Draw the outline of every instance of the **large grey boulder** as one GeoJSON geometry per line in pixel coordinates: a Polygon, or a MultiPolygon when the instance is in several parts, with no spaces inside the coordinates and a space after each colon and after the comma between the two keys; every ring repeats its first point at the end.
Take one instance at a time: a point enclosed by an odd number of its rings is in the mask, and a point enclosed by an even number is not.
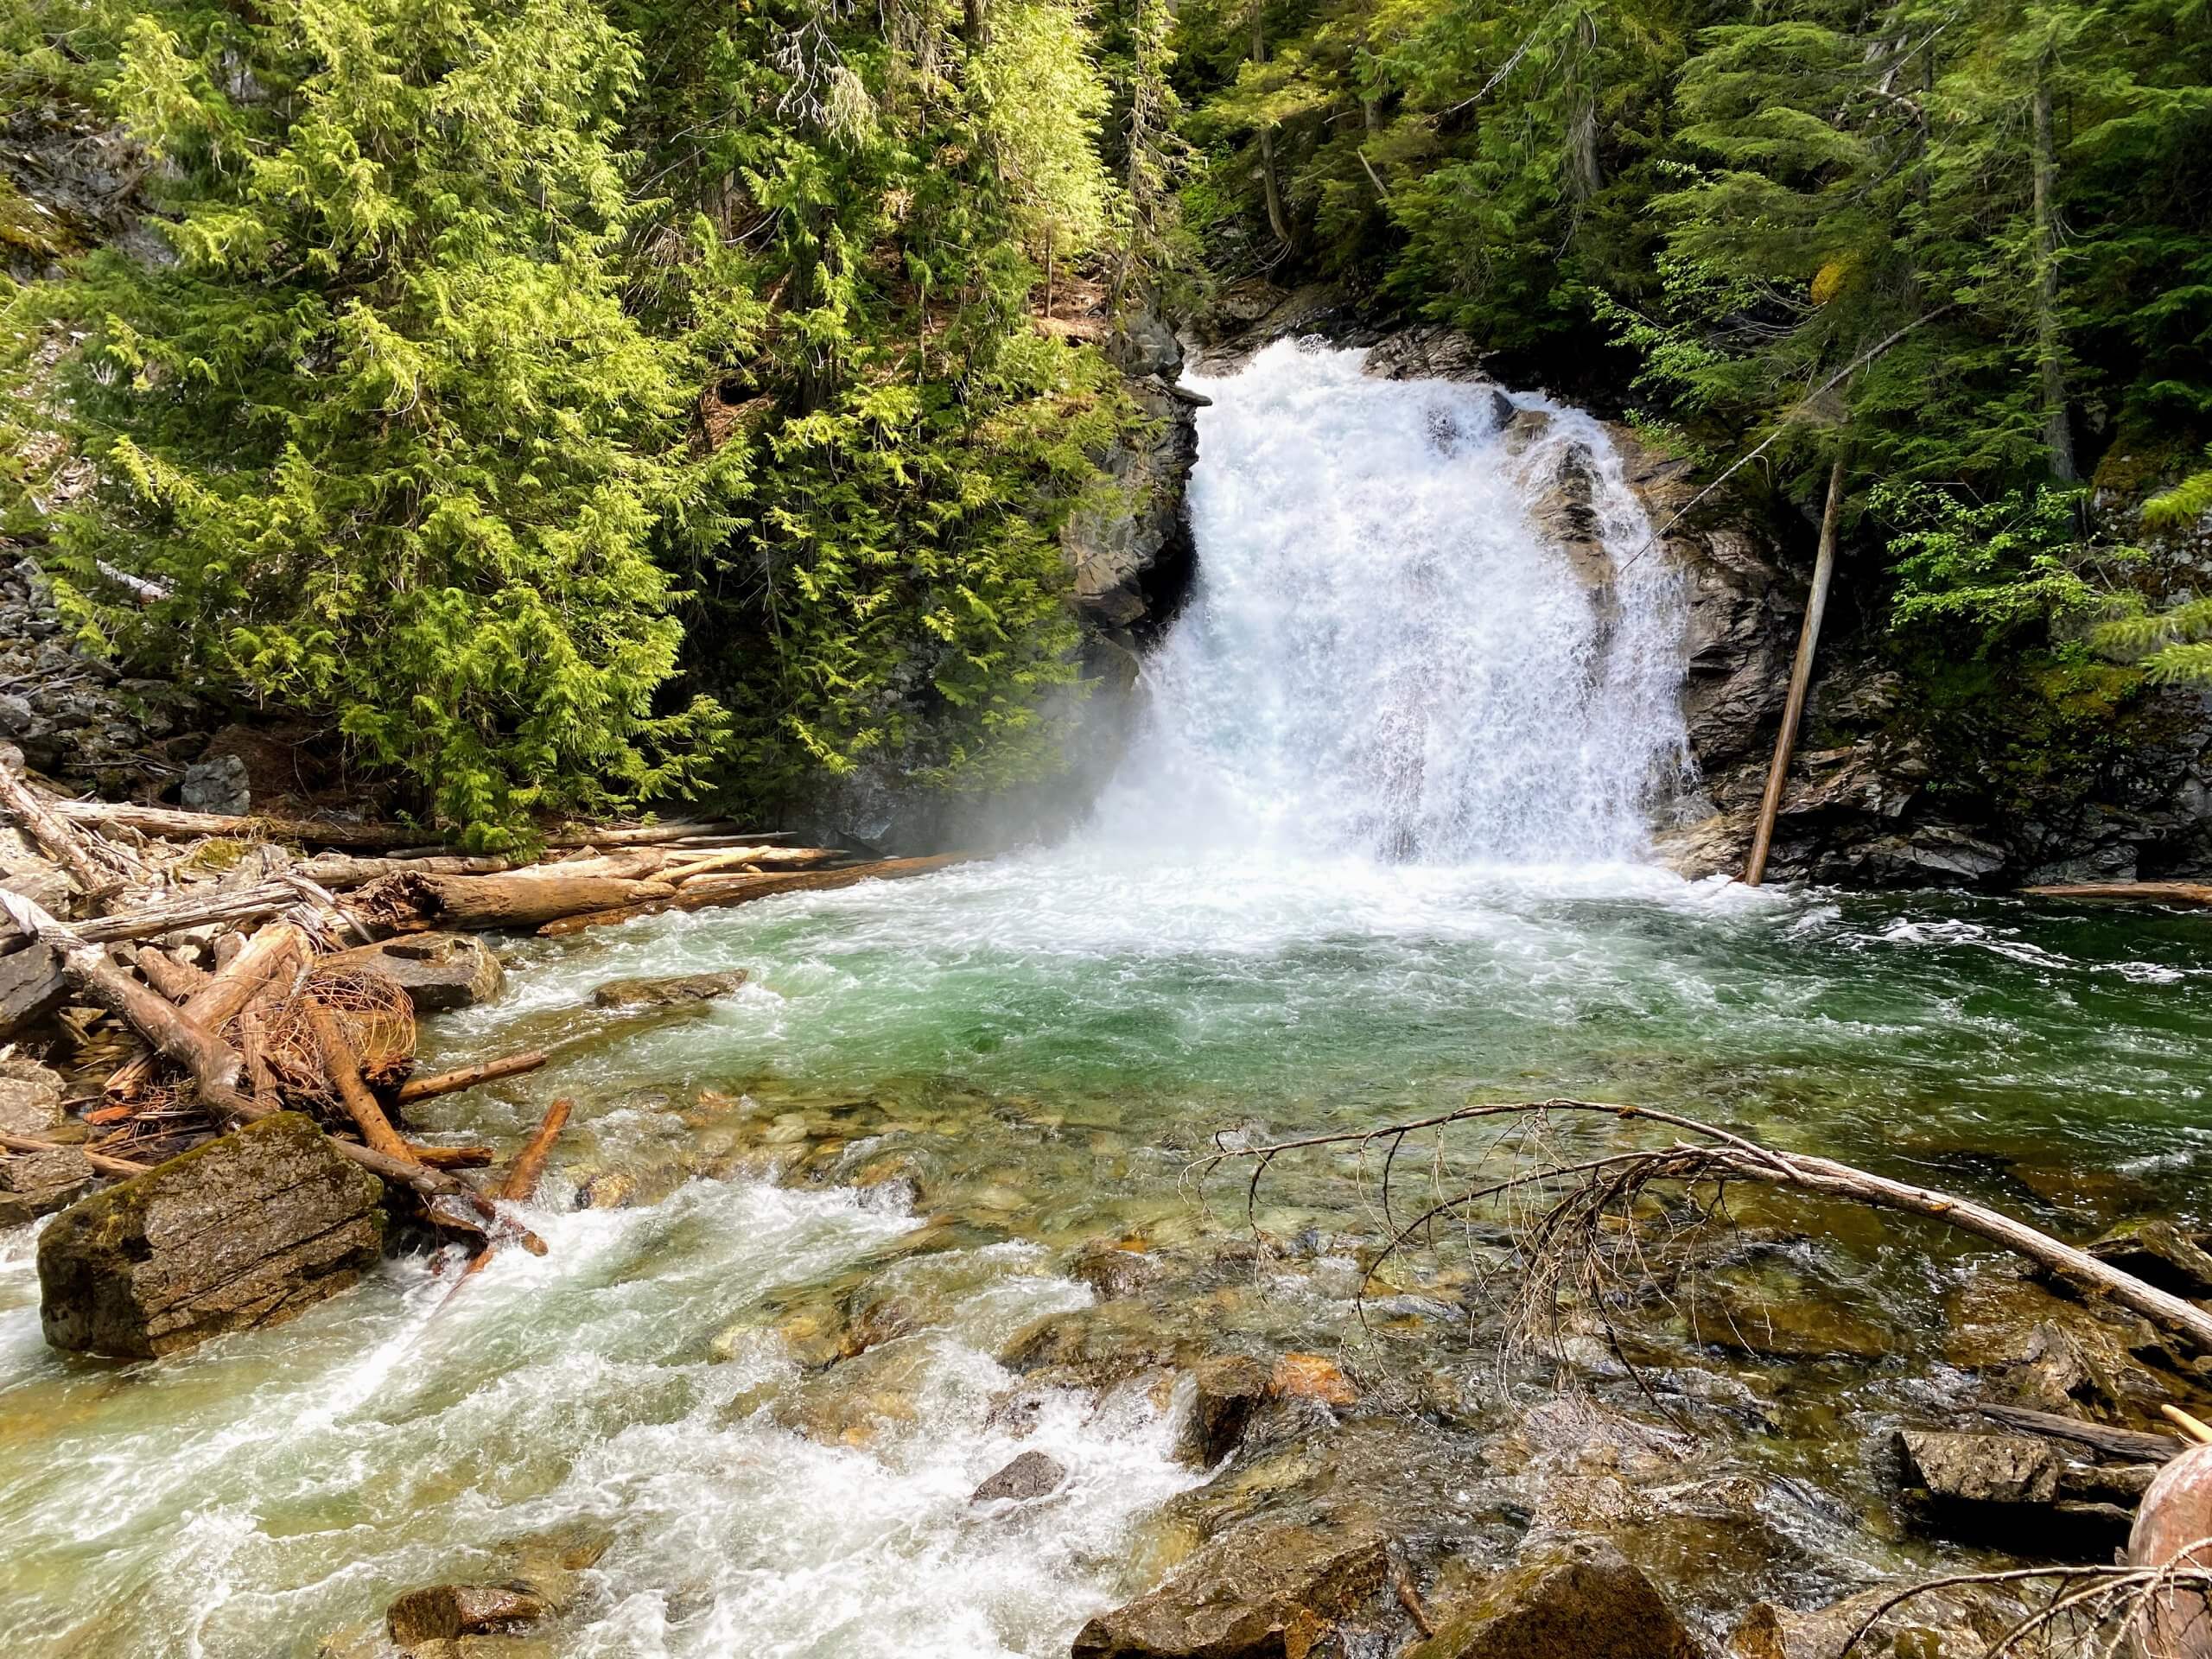
{"type": "Polygon", "coordinates": [[[7,1038],[17,1031],[54,1014],[67,1002],[69,989],[61,972],[59,959],[50,946],[35,943],[0,957],[0,1039],[7,1038]]]}
{"type": "Polygon", "coordinates": [[[67,1126],[62,1103],[63,1081],[60,1075],[42,1065],[18,1056],[0,1057],[0,1133],[44,1140],[53,1139],[67,1126]]]}
{"type": "Polygon", "coordinates": [[[321,971],[340,970],[369,974],[389,980],[406,991],[417,1014],[443,1011],[474,1006],[498,995],[504,985],[504,973],[498,956],[480,939],[471,934],[432,932],[400,937],[345,950],[322,960],[321,971]]]}
{"type": "Polygon", "coordinates": [[[736,991],[747,982],[747,969],[672,976],[626,978],[607,982],[594,989],[593,1001],[600,1007],[670,1007],[709,1001],[736,991]]]}
{"type": "Polygon", "coordinates": [[[383,1185],[340,1155],[308,1117],[280,1112],[78,1202],[51,1221],[38,1243],[42,1324],[47,1341],[61,1350],[114,1357],[150,1357],[177,1352],[224,1332],[281,1323],[353,1284],[379,1259],[384,1237],[383,1185]]]}

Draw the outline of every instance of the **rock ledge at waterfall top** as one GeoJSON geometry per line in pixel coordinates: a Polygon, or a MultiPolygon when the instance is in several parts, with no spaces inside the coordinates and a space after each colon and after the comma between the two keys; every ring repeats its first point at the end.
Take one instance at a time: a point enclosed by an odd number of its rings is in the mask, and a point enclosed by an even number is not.
{"type": "MultiPolygon", "coordinates": [[[[1947,760],[1929,696],[1906,683],[1885,659],[1878,621],[1865,615],[1847,563],[1838,583],[1777,830],[1769,876],[1855,887],[1967,887],[2001,891],[2040,882],[2191,877],[2212,872],[2212,696],[2179,689],[2153,690],[2110,721],[2125,739],[2105,758],[2055,755],[2024,776],[1993,775],[1986,757],[1961,756],[1955,731],[1947,760]]],[[[1803,610],[1815,526],[1708,504],[1669,531],[1662,545],[1689,580],[1688,671],[1681,695],[1695,779],[1653,812],[1661,859],[1692,877],[1740,870],[1770,762],[1803,610]]],[[[1325,284],[1287,290],[1256,279],[1230,285],[1185,328],[1203,367],[1222,373],[1277,338],[1308,334],[1370,350],[1369,371],[1392,378],[1486,381],[1484,353],[1465,336],[1442,325],[1380,321],[1325,284]]],[[[1623,423],[1605,426],[1654,525],[1667,525],[1699,493],[1685,465],[1657,452],[1623,423]]],[[[1531,515],[1582,567],[1591,561],[1586,486],[1570,454],[1531,502],[1531,515]]]]}

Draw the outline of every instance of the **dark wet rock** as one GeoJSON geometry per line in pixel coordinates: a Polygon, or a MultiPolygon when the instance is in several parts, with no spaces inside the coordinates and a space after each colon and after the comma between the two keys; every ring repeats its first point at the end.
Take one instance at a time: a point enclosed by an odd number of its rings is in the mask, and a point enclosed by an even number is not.
{"type": "Polygon", "coordinates": [[[1008,1369],[1038,1381],[1099,1389],[1119,1382],[1146,1371],[1177,1368],[1192,1357],[1190,1341],[1165,1327],[1158,1313],[1135,1302],[1115,1301],[1049,1316],[1017,1335],[1000,1357],[1008,1369]]]}
{"type": "Polygon", "coordinates": [[[1852,1653],[1874,1659],[1961,1659],[1980,1655],[2012,1622],[1993,1595],[1977,1586],[1948,1586],[1914,1597],[1876,1618],[1875,1614],[1905,1586],[1883,1585],[1816,1611],[1800,1611],[1763,1601],[1754,1604],[1737,1624],[1726,1649],[1726,1659],[1841,1659],[1847,1644],[1852,1653]]]}
{"type": "Polygon", "coordinates": [[[1252,1525],[1237,1529],[1201,1548],[1162,1586],[1133,1603],[1089,1620],[1073,1642],[1072,1659],[1282,1659],[1308,1653],[1332,1625],[1369,1611],[1387,1592],[1387,1541],[1378,1534],[1344,1534],[1311,1527],[1252,1525]]]}
{"type": "Polygon", "coordinates": [[[1104,1239],[1088,1242],[1068,1270],[1071,1277],[1089,1287],[1103,1301],[1137,1297],[1160,1281],[1166,1273],[1162,1264],[1147,1254],[1104,1239]]]}
{"type": "Polygon", "coordinates": [[[545,1533],[518,1541],[512,1548],[512,1571],[503,1582],[537,1598],[549,1615],[567,1612],[582,1599],[585,1588],[584,1575],[613,1545],[613,1532],[585,1522],[559,1526],[545,1533]]]}
{"type": "Polygon", "coordinates": [[[2170,1221],[2153,1219],[2131,1222],[2112,1230],[2087,1246],[2089,1255],[2173,1294],[2195,1299],[2212,1298],[2212,1254],[2170,1221]]]}
{"type": "Polygon", "coordinates": [[[190,810],[244,817],[251,810],[252,797],[246,762],[234,753],[214,753],[186,767],[180,790],[181,803],[190,810]]]}
{"type": "Polygon", "coordinates": [[[58,959],[50,946],[35,944],[0,957],[0,1039],[4,1039],[54,1014],[67,1001],[69,991],[58,959]]]}
{"type": "Polygon", "coordinates": [[[444,1584],[412,1591],[395,1599],[386,1610],[386,1629],[392,1641],[405,1649],[429,1642],[513,1630],[543,1618],[547,1611],[544,1602],[523,1586],[507,1585],[444,1584]]]}
{"type": "Polygon", "coordinates": [[[912,1297],[894,1294],[878,1294],[856,1300],[838,1344],[839,1357],[851,1358],[914,1332],[925,1323],[923,1310],[912,1297]]]}
{"type": "Polygon", "coordinates": [[[1990,1378],[1992,1393],[2006,1402],[2065,1414],[2110,1417],[2132,1410],[2152,1417],[2171,1392],[2171,1381],[2151,1370],[2145,1361],[2166,1357],[2162,1336],[2142,1318],[2100,1299],[2077,1302],[2024,1273],[1978,1272],[1968,1283],[1946,1296],[1942,1353],[1946,1362],[1990,1378]]]}
{"type": "Polygon", "coordinates": [[[550,1638],[499,1634],[477,1634],[452,1638],[434,1638],[405,1649],[406,1659],[558,1659],[557,1649],[550,1638]]]}
{"type": "Polygon", "coordinates": [[[1042,1452],[1033,1451],[1024,1452],[976,1488],[970,1501],[976,1503],[996,1500],[1029,1500],[1043,1497],[1058,1489],[1067,1475],[1065,1467],[1042,1452]]]}
{"type": "Polygon", "coordinates": [[[52,1151],[0,1157],[0,1227],[19,1226],[68,1206],[92,1189],[97,1177],[83,1153],[73,1147],[52,1151]]]}
{"type": "Polygon", "coordinates": [[[1496,1576],[1466,1605],[1431,1610],[1438,1633],[1407,1652],[1403,1659],[1699,1659],[1700,1647],[1651,1582],[1609,1541],[1593,1536],[1535,1539],[1507,1571],[1496,1576]]]}
{"type": "Polygon", "coordinates": [[[2006,1434],[1904,1430],[1894,1440],[1905,1484],[1939,1502],[1984,1505],[2043,1505],[2056,1501],[2067,1459],[2050,1440],[2006,1434]]]}
{"type": "Polygon", "coordinates": [[[1194,1399],[1185,1433],[1185,1453],[1202,1465],[1211,1466],[1236,1449],[1254,1416],[1270,1395],[1269,1370],[1256,1360],[1244,1356],[1223,1356],[1205,1359],[1193,1368],[1194,1399]]]}
{"type": "Polygon", "coordinates": [[[62,1103],[64,1084],[60,1075],[33,1061],[13,1055],[0,1058],[0,1132],[37,1139],[53,1139],[67,1122],[62,1103]]]}
{"type": "Polygon", "coordinates": [[[147,1357],[177,1352],[223,1332],[277,1324],[350,1286],[378,1261],[384,1239],[383,1185],[339,1154],[309,1118],[280,1112],[83,1199],[51,1221],[38,1242],[42,1324],[48,1342],[64,1350],[118,1357],[147,1357]]]}
{"type": "Polygon", "coordinates": [[[348,950],[323,959],[322,969],[369,973],[393,982],[407,992],[417,1014],[469,1007],[498,996],[505,981],[499,958],[484,941],[470,934],[434,932],[404,936],[348,950]]]}
{"type": "Polygon", "coordinates": [[[1072,513],[1063,532],[1063,546],[1074,575],[1074,601],[1079,614],[1094,627],[1117,636],[1149,620],[1157,622],[1175,608],[1196,560],[1185,504],[1186,481],[1197,455],[1196,401],[1154,372],[1128,381],[1131,397],[1147,419],[1145,429],[1115,443],[1100,461],[1114,488],[1097,501],[1072,513]]]}
{"type": "Polygon", "coordinates": [[[617,979],[601,985],[593,992],[594,1005],[608,1008],[673,1006],[708,1001],[734,992],[747,982],[748,970],[737,970],[676,976],[617,979]]]}

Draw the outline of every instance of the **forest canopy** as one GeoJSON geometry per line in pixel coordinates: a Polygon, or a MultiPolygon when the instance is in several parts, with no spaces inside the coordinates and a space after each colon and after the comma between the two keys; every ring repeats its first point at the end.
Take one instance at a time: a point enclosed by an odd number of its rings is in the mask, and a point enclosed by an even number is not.
{"type": "Polygon", "coordinates": [[[2134,540],[2201,518],[2212,484],[2212,15],[2202,0],[1742,4],[1741,0],[1096,0],[664,7],[646,0],[296,0],[251,9],[181,0],[10,0],[0,111],[17,147],[92,126],[123,136],[147,217],[125,235],[86,233],[0,180],[11,450],[5,525],[48,566],[73,627],[135,666],[318,721],[448,834],[494,848],[543,815],[712,796],[765,807],[872,766],[950,790],[1048,776],[1080,653],[1059,529],[1117,486],[1104,460],[1144,420],[1109,359],[1116,328],[1147,308],[1185,318],[1237,283],[1333,283],[1367,310],[1465,330],[1500,376],[1591,400],[1715,479],[1758,446],[1728,487],[1813,513],[1834,475],[1905,648],[1949,658],[2094,650],[2180,676],[2212,667],[2212,608],[2131,585],[2134,540]]]}

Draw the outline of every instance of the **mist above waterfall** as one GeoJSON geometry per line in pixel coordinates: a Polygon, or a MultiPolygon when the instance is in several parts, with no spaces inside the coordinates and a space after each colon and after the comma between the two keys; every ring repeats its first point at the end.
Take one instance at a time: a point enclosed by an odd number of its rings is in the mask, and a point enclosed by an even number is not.
{"type": "Polygon", "coordinates": [[[1285,340],[1271,345],[1232,374],[1185,381],[1214,401],[1199,413],[1199,458],[1189,494],[1198,568],[1191,601],[1144,671],[1150,704],[1128,762],[1100,806],[1099,830],[1114,839],[1265,844],[1291,851],[1431,862],[1576,863],[1632,859],[1644,845],[1647,804],[1680,779],[1688,754],[1678,699],[1685,664],[1682,581],[1662,557],[1632,558],[1650,531],[1601,424],[1579,410],[1474,384],[1382,380],[1363,373],[1363,353],[1285,340]],[[1531,508],[1573,445],[1588,454],[1593,507],[1611,570],[1586,570],[1539,529],[1531,508]]]}

